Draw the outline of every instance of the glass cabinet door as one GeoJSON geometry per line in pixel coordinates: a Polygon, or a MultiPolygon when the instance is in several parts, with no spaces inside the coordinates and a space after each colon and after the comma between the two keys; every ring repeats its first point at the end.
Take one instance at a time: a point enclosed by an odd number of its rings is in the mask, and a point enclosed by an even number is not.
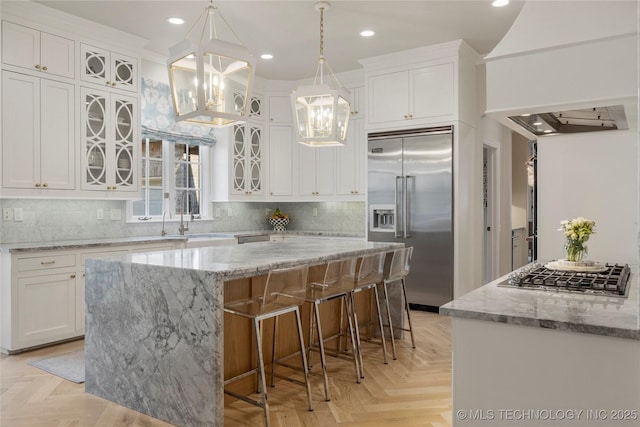
{"type": "Polygon", "coordinates": [[[115,151],[115,185],[119,187],[130,187],[134,185],[134,148],[135,144],[134,125],[134,102],[125,99],[115,98],[114,101],[115,116],[116,120],[113,124],[115,133],[114,137],[115,151]]]}
{"type": "Polygon", "coordinates": [[[106,50],[97,48],[82,44],[81,47],[81,59],[82,63],[81,74],[81,79],[85,81],[91,82],[103,85],[110,85],[109,77],[109,52],[106,50]]]}
{"type": "Polygon", "coordinates": [[[232,167],[232,192],[235,194],[245,194],[246,190],[246,184],[245,177],[246,179],[245,144],[245,125],[235,125],[233,128],[233,142],[232,167]]]}
{"type": "Polygon", "coordinates": [[[101,187],[107,184],[106,160],[107,156],[107,96],[104,94],[83,91],[82,95],[83,99],[84,113],[83,145],[85,156],[85,184],[91,187],[101,187]]]}
{"type": "Polygon", "coordinates": [[[137,68],[137,60],[134,58],[112,52],[111,53],[111,81],[112,86],[119,89],[123,89],[131,91],[137,91],[138,87],[137,68]]]}
{"type": "Polygon", "coordinates": [[[249,184],[250,186],[250,194],[261,193],[262,189],[262,161],[261,140],[262,136],[260,127],[250,126],[250,139],[248,149],[249,159],[248,157],[250,178],[249,184]]]}

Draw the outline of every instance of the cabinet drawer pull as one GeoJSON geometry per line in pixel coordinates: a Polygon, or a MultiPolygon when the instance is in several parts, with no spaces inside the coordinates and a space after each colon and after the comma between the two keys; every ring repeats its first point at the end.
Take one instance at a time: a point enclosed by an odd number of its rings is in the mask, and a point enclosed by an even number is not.
{"type": "Polygon", "coordinates": [[[72,278],[76,278],[76,274],[74,273],[73,275],[72,273],[70,277],[72,278]]]}
{"type": "Polygon", "coordinates": [[[115,87],[116,85],[115,81],[114,83],[111,84],[112,87],[115,87]]]}
{"type": "Polygon", "coordinates": [[[55,264],[55,260],[51,260],[53,261],[41,261],[41,265],[50,265],[55,264]]]}
{"type": "Polygon", "coordinates": [[[107,86],[110,86],[111,84],[110,80],[109,82],[108,80],[106,83],[107,86]]]}
{"type": "Polygon", "coordinates": [[[41,185],[40,183],[36,183],[35,186],[36,187],[38,188],[42,186],[41,185]]]}
{"type": "Polygon", "coordinates": [[[43,66],[42,69],[43,71],[47,71],[48,70],[47,66],[43,66]]]}
{"type": "Polygon", "coordinates": [[[47,185],[49,184],[46,183],[42,184],[42,186],[43,187],[47,188],[49,186],[47,185]]]}
{"type": "Polygon", "coordinates": [[[37,65],[36,63],[35,68],[39,70],[41,67],[38,63],[37,65]]]}

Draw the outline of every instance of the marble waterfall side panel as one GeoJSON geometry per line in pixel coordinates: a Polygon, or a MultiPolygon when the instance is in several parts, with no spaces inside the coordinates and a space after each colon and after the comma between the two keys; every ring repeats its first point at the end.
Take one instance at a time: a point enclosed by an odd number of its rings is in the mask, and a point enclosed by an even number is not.
{"type": "Polygon", "coordinates": [[[223,286],[214,273],[166,267],[135,264],[114,261],[90,259],[86,264],[86,391],[114,402],[179,426],[223,426],[223,391],[220,386],[223,373],[223,286]]]}

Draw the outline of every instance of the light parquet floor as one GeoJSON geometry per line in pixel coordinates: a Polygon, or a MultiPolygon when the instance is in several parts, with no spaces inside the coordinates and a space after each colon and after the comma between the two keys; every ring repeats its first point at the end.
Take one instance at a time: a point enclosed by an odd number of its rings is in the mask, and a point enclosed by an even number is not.
{"type": "MultiPolygon", "coordinates": [[[[432,313],[412,311],[417,349],[411,349],[409,337],[398,343],[398,359],[383,363],[381,347],[363,342],[365,377],[360,384],[356,384],[352,362],[330,357],[328,363],[332,400],[325,403],[321,377],[313,375],[314,412],[306,410],[306,395],[299,386],[280,381],[269,392],[272,427],[294,426],[389,427],[398,426],[451,427],[451,371],[450,318],[432,313]]],[[[128,409],[84,392],[84,385],[72,383],[28,365],[29,361],[77,350],[83,347],[85,341],[79,340],[11,356],[0,355],[0,427],[165,427],[169,424],[128,409]]],[[[237,401],[225,407],[225,426],[263,426],[262,409],[237,401]]]]}

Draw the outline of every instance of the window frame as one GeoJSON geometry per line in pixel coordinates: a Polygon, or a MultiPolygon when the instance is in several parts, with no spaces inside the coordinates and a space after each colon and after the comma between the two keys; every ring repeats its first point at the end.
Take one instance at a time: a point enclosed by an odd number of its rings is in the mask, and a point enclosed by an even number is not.
{"type": "MultiPolygon", "coordinates": [[[[127,200],[127,222],[140,223],[162,221],[165,214],[169,212],[168,220],[175,220],[180,217],[175,213],[178,201],[176,197],[175,167],[176,159],[175,144],[183,144],[189,146],[197,145],[184,141],[170,141],[162,140],[162,169],[163,179],[162,190],[163,194],[162,213],[158,215],[149,215],[149,186],[144,187],[146,194],[145,216],[133,215],[133,202],[144,199],[127,200]]],[[[199,164],[200,202],[198,219],[211,219],[209,206],[211,201],[210,192],[211,168],[211,160],[212,150],[210,146],[199,145],[199,164]]],[[[140,184],[144,177],[142,173],[144,161],[149,162],[148,155],[141,153],[139,166],[140,170],[140,184]]],[[[160,141],[160,139],[148,138],[143,138],[148,148],[148,141],[160,141]]],[[[147,175],[150,171],[150,167],[146,167],[147,175]]],[[[141,191],[144,190],[141,184],[141,191]]]]}

